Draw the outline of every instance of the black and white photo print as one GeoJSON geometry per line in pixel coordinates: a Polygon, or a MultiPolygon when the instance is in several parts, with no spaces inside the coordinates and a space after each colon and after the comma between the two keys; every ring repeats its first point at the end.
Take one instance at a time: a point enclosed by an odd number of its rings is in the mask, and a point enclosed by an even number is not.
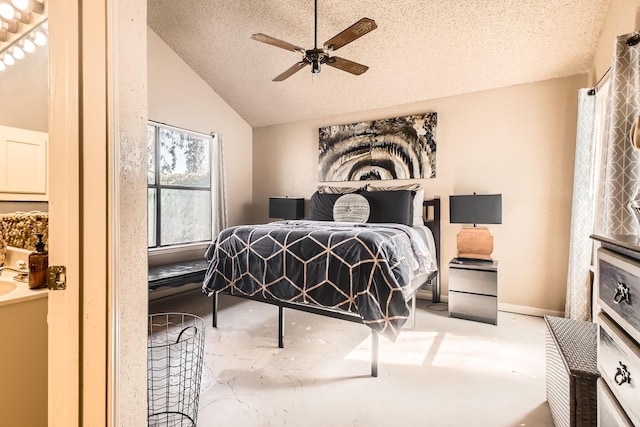
{"type": "Polygon", "coordinates": [[[319,181],[325,182],[336,181],[346,181],[435,178],[436,146],[435,132],[437,121],[437,113],[433,112],[420,115],[412,115],[403,117],[324,127],[319,129],[319,181]]]}

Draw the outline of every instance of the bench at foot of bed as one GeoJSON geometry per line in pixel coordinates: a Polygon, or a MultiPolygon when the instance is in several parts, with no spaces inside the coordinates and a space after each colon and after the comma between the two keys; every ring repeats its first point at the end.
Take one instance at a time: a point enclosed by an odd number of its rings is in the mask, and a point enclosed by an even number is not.
{"type": "Polygon", "coordinates": [[[149,290],[155,290],[168,287],[177,287],[191,283],[201,283],[204,279],[208,263],[205,259],[200,260],[186,261],[181,262],[154,266],[148,268],[148,286],[149,290]]]}

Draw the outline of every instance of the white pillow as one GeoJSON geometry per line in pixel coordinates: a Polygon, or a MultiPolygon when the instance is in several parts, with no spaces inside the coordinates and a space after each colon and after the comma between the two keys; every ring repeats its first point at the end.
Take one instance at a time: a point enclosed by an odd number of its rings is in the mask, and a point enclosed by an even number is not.
{"type": "Polygon", "coordinates": [[[416,190],[413,202],[413,226],[424,226],[423,210],[424,194],[424,188],[419,188],[421,189],[416,190]]]}
{"type": "Polygon", "coordinates": [[[368,201],[364,196],[357,194],[345,194],[337,199],[333,208],[333,219],[337,222],[349,222],[364,223],[368,220],[370,212],[370,207],[368,201]]]}

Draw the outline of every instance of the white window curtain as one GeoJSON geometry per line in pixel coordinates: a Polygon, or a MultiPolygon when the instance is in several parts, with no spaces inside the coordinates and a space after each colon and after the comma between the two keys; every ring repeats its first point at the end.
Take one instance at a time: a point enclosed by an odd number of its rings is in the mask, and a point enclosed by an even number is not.
{"type": "Polygon", "coordinates": [[[633,150],[629,136],[633,120],[640,114],[640,45],[628,46],[629,34],[616,38],[613,62],[609,79],[594,96],[589,96],[585,88],[579,91],[579,103],[571,229],[565,316],[574,319],[591,320],[592,282],[590,270],[593,246],[589,236],[594,232],[601,234],[638,234],[638,226],[627,208],[628,203],[640,188],[640,157],[638,152],[633,150]]]}
{"type": "Polygon", "coordinates": [[[571,226],[565,316],[573,319],[584,320],[590,320],[591,306],[591,281],[590,264],[592,245],[589,237],[593,230],[595,207],[595,178],[597,169],[596,158],[597,99],[595,95],[588,95],[590,89],[580,89],[579,94],[577,132],[574,177],[571,226]]]}
{"type": "Polygon", "coordinates": [[[629,137],[633,121],[640,113],[640,45],[627,46],[630,34],[616,38],[614,61],[611,70],[609,104],[605,114],[604,137],[601,149],[602,156],[596,203],[595,231],[599,234],[638,234],[639,228],[627,206],[637,192],[640,181],[640,153],[634,150],[629,137]]]}
{"type": "Polygon", "coordinates": [[[223,140],[221,134],[214,134],[213,163],[215,173],[212,180],[212,205],[213,203],[212,211],[213,215],[212,222],[213,234],[212,236],[214,240],[220,231],[228,226],[227,197],[223,140]]]}

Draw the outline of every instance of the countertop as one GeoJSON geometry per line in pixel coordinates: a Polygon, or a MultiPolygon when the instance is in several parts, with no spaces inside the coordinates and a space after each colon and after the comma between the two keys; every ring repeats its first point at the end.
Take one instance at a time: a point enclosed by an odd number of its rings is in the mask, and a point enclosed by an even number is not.
{"type": "Polygon", "coordinates": [[[48,290],[47,288],[29,289],[28,283],[15,281],[12,279],[17,273],[5,270],[0,275],[0,281],[12,283],[16,285],[15,289],[3,295],[0,295],[0,306],[19,303],[40,298],[46,298],[48,290]]]}
{"type": "MultiPolygon", "coordinates": [[[[8,282],[16,285],[15,289],[7,293],[0,296],[0,306],[14,304],[40,298],[46,298],[48,294],[48,290],[46,287],[37,289],[29,289],[28,283],[15,281],[12,278],[19,273],[9,270],[5,270],[0,273],[0,282],[8,282]]],[[[15,266],[19,259],[26,263],[27,262],[30,251],[17,248],[7,247],[7,255],[5,263],[6,266],[15,266]]]]}

